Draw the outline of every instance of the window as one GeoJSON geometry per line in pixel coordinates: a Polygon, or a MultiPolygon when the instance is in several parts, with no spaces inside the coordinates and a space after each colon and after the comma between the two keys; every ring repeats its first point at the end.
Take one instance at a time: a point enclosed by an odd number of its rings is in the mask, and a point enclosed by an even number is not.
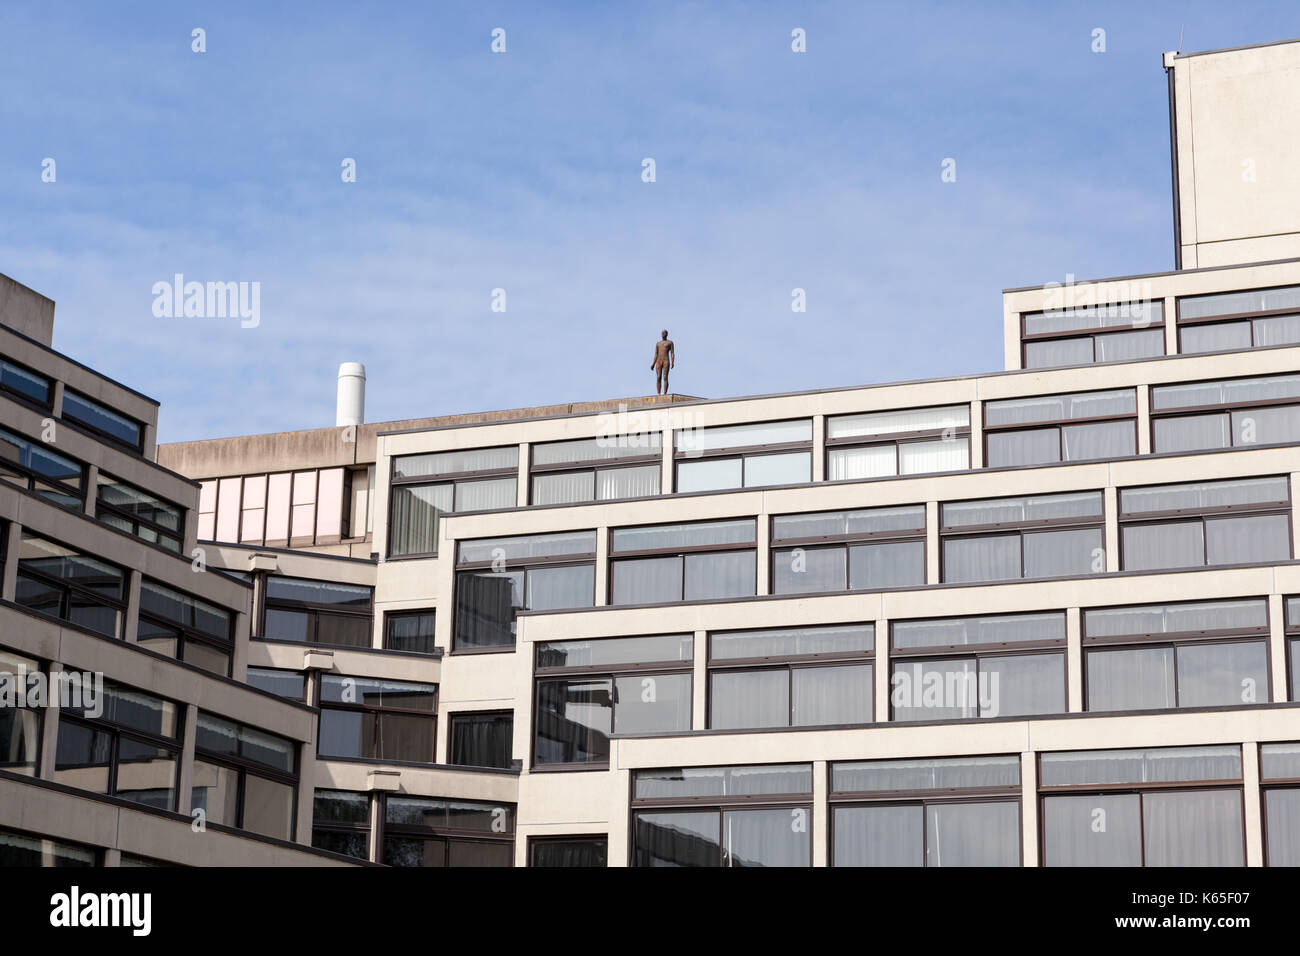
{"type": "Polygon", "coordinates": [[[436,762],[437,684],[432,684],[323,674],[321,678],[320,699],[320,729],[318,751],[320,756],[426,763],[436,762]]]}
{"type": "Polygon", "coordinates": [[[910,760],[879,760],[831,764],[831,865],[871,867],[1012,867],[1021,865],[1020,764],[1018,756],[981,756],[910,760]]]}
{"type": "Polygon", "coordinates": [[[385,615],[385,649],[420,654],[432,654],[436,653],[435,640],[435,611],[431,609],[414,611],[390,612],[385,615]]]}
{"type": "Polygon", "coordinates": [[[369,860],[370,808],[371,802],[369,793],[322,789],[314,791],[312,846],[361,860],[369,860]]]}
{"type": "Polygon", "coordinates": [[[58,727],[54,782],[111,796],[159,809],[175,810],[177,778],[181,745],[177,704],[106,680],[98,700],[88,701],[83,691],[81,705],[61,709],[58,727]]]}
{"type": "Polygon", "coordinates": [[[289,670],[266,668],[248,667],[246,681],[250,686],[291,700],[306,701],[306,677],[303,673],[289,670]]]}
{"type": "Polygon", "coordinates": [[[32,705],[17,706],[18,702],[28,700],[19,694],[27,688],[28,674],[42,674],[44,670],[39,661],[0,648],[0,744],[0,769],[10,772],[34,777],[37,773],[42,729],[43,707],[32,705]]]}
{"type": "Polygon", "coordinates": [[[985,463],[987,467],[1028,466],[1064,462],[1128,457],[1136,454],[1136,394],[1134,388],[1108,391],[1070,394],[988,402],[984,403],[985,463]]]}
{"type": "Polygon", "coordinates": [[[605,868],[608,864],[608,838],[603,836],[597,837],[576,836],[553,838],[532,838],[529,842],[529,867],[596,868],[605,868]]]}
{"type": "Polygon", "coordinates": [[[140,489],[100,473],[97,488],[96,518],[101,522],[176,553],[180,553],[183,528],[183,511],[177,506],[156,497],[140,489]]]}
{"type": "Polygon", "coordinates": [[[32,534],[23,530],[17,572],[16,603],[29,609],[114,638],[122,638],[122,620],[126,608],[125,573],[122,569],[32,534]]]}
{"type": "Polygon", "coordinates": [[[1039,761],[1044,866],[1244,866],[1241,752],[1237,745],[1136,750],[1088,751],[1041,754],[1039,761]]]}
{"type": "Polygon", "coordinates": [[[536,505],[553,505],[654,496],[659,494],[662,465],[661,432],[652,432],[537,444],[532,446],[531,504],[536,505]]]}
{"type": "Polygon", "coordinates": [[[1184,297],[1180,298],[1177,305],[1180,348],[1181,353],[1195,353],[1256,348],[1300,343],[1300,286],[1289,287],[1184,297]]]}
{"type": "Polygon", "coordinates": [[[200,712],[197,722],[192,782],[192,808],[204,810],[207,823],[242,829],[283,840],[294,840],[297,782],[296,744],[290,740],[250,727],[200,712]]]}
{"type": "Polygon", "coordinates": [[[461,712],[451,714],[449,718],[451,728],[450,751],[450,763],[454,765],[511,769],[513,765],[513,711],[496,712],[461,712]]]}
{"type": "Polygon", "coordinates": [[[222,676],[229,676],[234,649],[233,616],[230,611],[148,579],[142,579],[141,586],[137,643],[144,647],[195,665],[222,676]]]}
{"type": "Polygon", "coordinates": [[[756,592],[756,519],[735,520],[613,529],[611,537],[611,604],[651,604],[754,596],[756,592]]]}
{"type": "Polygon", "coordinates": [[[1165,354],[1163,305],[1161,301],[1102,305],[1022,314],[1022,342],[1025,368],[1059,367],[1157,357],[1165,354]]]}
{"type": "Polygon", "coordinates": [[[709,728],[714,729],[747,729],[864,724],[874,722],[873,668],[874,628],[872,624],[722,632],[709,635],[709,728]]]}
{"type": "Polygon", "coordinates": [[[676,491],[680,493],[805,483],[811,481],[811,458],[812,424],[810,419],[747,425],[732,425],[678,430],[674,432],[676,447],[676,491]]]}
{"type": "Polygon", "coordinates": [[[534,759],[536,765],[576,764],[603,764],[608,761],[610,734],[648,734],[691,729],[693,635],[669,635],[614,638],[584,641],[538,643],[536,653],[536,705],[534,759]]]}
{"type": "Polygon", "coordinates": [[[810,764],[796,764],[634,771],[632,787],[633,829],[632,865],[642,867],[811,867],[812,772],[810,764]]]}
{"type": "Polygon", "coordinates": [[[1153,387],[1151,392],[1153,447],[1154,452],[1178,452],[1300,442],[1300,374],[1153,387]]]}
{"type": "Polygon", "coordinates": [[[385,799],[382,857],[386,865],[404,867],[511,867],[514,863],[514,806],[467,801],[389,795],[385,799]]]}
{"type": "Polygon", "coordinates": [[[948,584],[1012,579],[1087,575],[1104,571],[1102,494],[1098,492],[1074,493],[947,503],[941,504],[942,580],[948,584]]]}
{"type": "Polygon", "coordinates": [[[518,445],[493,448],[394,457],[390,492],[389,553],[392,557],[436,554],[438,549],[438,518],[443,513],[506,509],[517,507],[518,445]]]}
{"type": "Polygon", "coordinates": [[[595,531],[583,531],[522,537],[463,540],[458,545],[456,584],[456,614],[453,649],[458,651],[508,649],[514,646],[516,614],[521,610],[544,610],[592,607],[595,599],[595,531]]]}
{"type": "Polygon", "coordinates": [[[828,417],[826,421],[826,480],[857,480],[903,475],[964,470],[969,468],[969,406],[960,405],[828,417]]]}
{"type": "Polygon", "coordinates": [[[42,867],[93,867],[97,865],[98,853],[93,847],[0,827],[0,867],[8,868],[13,867],[33,868],[42,867]]]}
{"type": "Polygon", "coordinates": [[[1124,488],[1119,491],[1121,558],[1123,570],[1144,570],[1287,561],[1291,558],[1289,487],[1286,477],[1124,488]]]}
{"type": "Polygon", "coordinates": [[[66,388],[63,396],[62,417],[83,427],[101,437],[117,443],[137,452],[142,449],[144,427],[140,422],[120,414],[98,402],[66,388]]]}
{"type": "Polygon", "coordinates": [[[372,647],[371,628],[372,587],[271,575],[266,580],[264,640],[341,646],[372,647]]]}
{"type": "Polygon", "coordinates": [[[53,389],[51,380],[47,377],[8,360],[0,358],[0,390],[13,396],[35,404],[46,409],[50,408],[53,389]]]}
{"type": "Polygon", "coordinates": [[[0,428],[0,480],[33,492],[51,503],[79,512],[84,504],[84,470],[81,463],[56,453],[42,444],[38,444],[7,429],[0,428]]]}
{"type": "Polygon", "coordinates": [[[354,469],[340,467],[302,471],[216,478],[201,482],[198,521],[198,539],[257,545],[301,547],[337,543],[350,535],[362,539],[368,531],[366,509],[370,484],[368,473],[355,471],[358,487],[354,490],[354,469]]]}
{"type": "Polygon", "coordinates": [[[1281,867],[1300,866],[1300,743],[1267,743],[1260,746],[1260,775],[1263,805],[1265,860],[1266,866],[1281,867]]]}
{"type": "Polygon", "coordinates": [[[775,516],[772,520],[772,594],[810,593],[826,591],[863,590],[925,585],[925,506],[920,505],[863,510],[775,516]]]}
{"type": "Polygon", "coordinates": [[[1088,711],[1113,711],[1192,707],[1218,707],[1267,702],[1271,699],[1267,642],[1269,629],[1266,599],[1241,600],[1095,609],[1083,610],[1085,693],[1088,711]]]}
{"type": "Polygon", "coordinates": [[[1065,616],[1063,612],[936,619],[892,622],[891,701],[894,721],[926,720],[931,721],[1065,713],[1066,709],[1065,616]]]}
{"type": "Polygon", "coordinates": [[[1300,664],[1300,597],[1287,597],[1285,603],[1285,627],[1288,662],[1290,694],[1288,700],[1300,701],[1300,672],[1297,668],[1300,664]]]}

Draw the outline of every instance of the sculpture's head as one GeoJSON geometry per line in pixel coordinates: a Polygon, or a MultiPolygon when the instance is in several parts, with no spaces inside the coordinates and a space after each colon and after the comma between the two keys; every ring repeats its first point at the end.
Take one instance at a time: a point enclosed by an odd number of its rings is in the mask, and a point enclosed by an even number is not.
{"type": "Polygon", "coordinates": [[[666,330],[662,330],[661,337],[662,339],[666,340],[668,336],[668,331],[666,330]]]}

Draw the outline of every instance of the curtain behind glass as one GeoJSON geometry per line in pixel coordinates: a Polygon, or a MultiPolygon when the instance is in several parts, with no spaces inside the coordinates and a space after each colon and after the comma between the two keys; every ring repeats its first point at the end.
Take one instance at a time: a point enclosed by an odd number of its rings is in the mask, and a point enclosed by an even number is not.
{"type": "Polygon", "coordinates": [[[694,812],[639,813],[635,815],[633,865],[641,867],[721,867],[720,848],[720,814],[716,811],[694,812]]]}
{"type": "Polygon", "coordinates": [[[1143,827],[1146,866],[1244,866],[1243,844],[1242,797],[1240,790],[1143,793],[1143,827]]]}
{"type": "Polygon", "coordinates": [[[1201,325],[1185,325],[1180,328],[1180,352],[1185,353],[1198,353],[1229,350],[1233,351],[1251,348],[1251,324],[1247,321],[1201,325]]]}
{"type": "Polygon", "coordinates": [[[1061,430],[1062,460],[1073,461],[1127,457],[1136,454],[1134,425],[1129,421],[1122,421],[1063,426],[1061,430]]]}
{"type": "Polygon", "coordinates": [[[1200,520],[1121,526],[1123,569],[1127,571],[1201,566],[1205,565],[1204,552],[1203,525],[1200,520]]]}
{"type": "Polygon", "coordinates": [[[1269,866],[1300,866],[1300,789],[1276,789],[1265,791],[1265,806],[1267,850],[1267,861],[1269,866]]]}
{"type": "Polygon", "coordinates": [[[1052,463],[1060,461],[1060,439],[1058,427],[1008,432],[990,432],[987,436],[988,459],[986,467],[1022,466],[1052,463]]]}
{"type": "Polygon", "coordinates": [[[791,725],[796,726],[811,726],[870,723],[874,720],[872,666],[867,664],[795,668],[791,675],[791,725]]]}
{"type": "Polygon", "coordinates": [[[710,674],[710,728],[715,729],[756,729],[787,726],[790,721],[789,672],[784,668],[756,671],[718,671],[710,674]]]}
{"type": "Polygon", "coordinates": [[[437,532],[439,514],[451,511],[453,490],[451,485],[432,486],[393,486],[392,491],[392,526],[390,530],[390,553],[397,555],[435,553],[437,549],[437,532]]]}
{"type": "Polygon", "coordinates": [[[1165,352],[1164,330],[1158,328],[1096,336],[1097,362],[1110,362],[1162,356],[1165,352]]]}
{"type": "Polygon", "coordinates": [[[660,494],[661,469],[659,465],[603,470],[597,472],[597,500],[605,500],[653,496],[660,494]]]}
{"type": "Polygon", "coordinates": [[[1231,447],[1229,415],[1219,414],[1154,419],[1154,452],[1160,453],[1190,451],[1231,447]]]}
{"type": "Polygon", "coordinates": [[[1048,340],[1025,343],[1025,360],[1026,368],[1042,368],[1090,364],[1094,361],[1093,340],[1089,337],[1079,338],[1048,340]]]}
{"type": "Polygon", "coordinates": [[[811,865],[810,808],[793,808],[789,809],[774,809],[725,811],[723,815],[724,865],[730,867],[806,867],[811,865]]]}
{"type": "Polygon", "coordinates": [[[898,445],[899,465],[899,472],[904,475],[963,470],[969,469],[969,439],[965,437],[919,442],[905,442],[898,445]]]}
{"type": "Polygon", "coordinates": [[[1051,867],[1060,866],[1136,867],[1141,865],[1141,798],[1136,794],[1110,795],[1048,796],[1043,801],[1044,865],[1051,867]]]}
{"type": "Polygon", "coordinates": [[[984,657],[979,662],[981,701],[981,717],[1004,717],[1009,716],[1065,713],[1066,709],[1065,694],[1065,656],[1060,653],[1041,653],[1014,656],[984,657]]]}
{"type": "Polygon", "coordinates": [[[887,445],[844,448],[833,448],[829,451],[827,480],[858,480],[889,476],[897,474],[897,458],[896,447],[893,443],[887,445]]]}
{"type": "Polygon", "coordinates": [[[1005,802],[933,804],[926,806],[927,843],[926,848],[926,866],[951,866],[1012,867],[1020,865],[1020,819],[1018,803],[1005,802]]]}
{"type": "Polygon", "coordinates": [[[948,538],[943,540],[943,581],[950,583],[958,583],[1012,579],[1021,577],[1021,564],[1020,538],[1017,534],[996,536],[948,538]]]}
{"type": "Polygon", "coordinates": [[[1112,650],[1090,650],[1086,652],[1088,711],[1110,711],[1170,708],[1175,706],[1174,655],[1171,647],[1153,647],[1112,650]]]}
{"type": "Polygon", "coordinates": [[[754,550],[713,554],[687,554],[685,558],[684,581],[684,600],[688,601],[749,596],[755,595],[756,557],[754,550]]]}
{"type": "Polygon", "coordinates": [[[1207,518],[1205,522],[1205,534],[1208,564],[1213,565],[1289,560],[1291,556],[1291,538],[1288,517],[1284,514],[1217,518],[1207,518]]]}
{"type": "Polygon", "coordinates": [[[499,573],[462,573],[457,575],[456,612],[456,646],[463,647],[503,646],[514,643],[515,610],[523,605],[524,571],[499,573]]]}
{"type": "Polygon", "coordinates": [[[833,807],[834,855],[834,866],[883,867],[919,867],[924,865],[924,810],[920,805],[908,806],[833,807]]]}
{"type": "Polygon", "coordinates": [[[576,472],[549,473],[533,475],[532,483],[533,505],[549,505],[573,503],[594,500],[595,475],[590,471],[576,472]]]}
{"type": "Polygon", "coordinates": [[[628,604],[648,604],[680,601],[682,597],[682,557],[670,557],[622,560],[611,562],[612,594],[611,603],[615,605],[628,604]]]}
{"type": "Polygon", "coordinates": [[[1189,644],[1177,648],[1179,707],[1202,707],[1239,705],[1245,703],[1268,702],[1268,674],[1266,645],[1264,641],[1215,644],[1189,644]]]}
{"type": "Polygon", "coordinates": [[[841,547],[780,550],[772,552],[773,580],[773,594],[794,594],[844,590],[846,586],[846,548],[841,547]]]}

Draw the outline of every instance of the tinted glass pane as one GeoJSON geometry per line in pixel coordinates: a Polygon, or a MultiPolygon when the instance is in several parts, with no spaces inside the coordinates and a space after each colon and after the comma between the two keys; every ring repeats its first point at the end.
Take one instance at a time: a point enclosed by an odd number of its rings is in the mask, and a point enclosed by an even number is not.
{"type": "Polygon", "coordinates": [[[846,586],[847,549],[842,546],[828,548],[802,548],[774,551],[772,555],[773,593],[780,594],[844,590],[846,586]]]}
{"type": "Polygon", "coordinates": [[[934,804],[926,806],[926,866],[955,866],[1008,867],[1020,865],[1020,817],[1018,804],[1010,802],[934,804]]]}
{"type": "Polygon", "coordinates": [[[1262,703],[1269,701],[1269,688],[1266,643],[1259,641],[1218,644],[1189,644],[1177,648],[1178,686],[1179,707],[1204,707],[1262,703]]]}
{"type": "Polygon", "coordinates": [[[832,764],[832,790],[836,792],[863,792],[1017,787],[1020,783],[1020,762],[1017,756],[993,756],[908,760],[882,760],[832,764]]]}
{"type": "Polygon", "coordinates": [[[1121,526],[1122,562],[1124,570],[1140,570],[1204,566],[1204,527],[1201,521],[1172,521],[1159,524],[1121,526]]]}
{"type": "Polygon", "coordinates": [[[607,867],[607,839],[590,840],[557,841],[553,840],[537,841],[532,844],[530,866],[535,867],[607,867]]]}
{"type": "Polygon", "coordinates": [[[1088,636],[1118,636],[1259,628],[1267,626],[1267,603],[1262,600],[1242,600],[1142,606],[1084,610],[1084,630],[1088,636]]]}
{"type": "Polygon", "coordinates": [[[724,865],[730,867],[806,867],[811,865],[811,813],[809,808],[790,808],[788,809],[732,810],[723,812],[724,865]]]}
{"type": "Polygon", "coordinates": [[[1267,862],[1269,866],[1300,866],[1300,789],[1274,789],[1265,791],[1265,827],[1267,862]]]}
{"type": "Polygon", "coordinates": [[[587,564],[578,566],[535,568],[527,570],[526,585],[527,589],[526,606],[529,610],[541,610],[588,607],[594,604],[595,565],[587,564]]]}
{"type": "Polygon", "coordinates": [[[1017,535],[947,538],[943,539],[943,578],[945,582],[958,583],[1021,578],[1021,538],[1017,535]]]}
{"type": "Polygon", "coordinates": [[[721,816],[717,811],[691,812],[637,813],[634,819],[634,842],[633,865],[641,867],[721,867],[721,816]]]}
{"type": "Polygon", "coordinates": [[[506,538],[495,538],[460,541],[458,560],[460,564],[473,563],[504,562],[508,564],[527,563],[533,559],[591,554],[595,552],[595,531],[576,532],[506,538]]]}
{"type": "Polygon", "coordinates": [[[273,575],[267,578],[267,599],[272,600],[332,605],[361,609],[370,609],[372,588],[347,584],[302,579],[273,575]]]}
{"type": "Polygon", "coordinates": [[[1044,865],[1049,866],[1140,866],[1142,857],[1141,832],[1141,798],[1135,794],[1098,795],[1053,796],[1043,799],[1044,865]]]}
{"type": "Polygon", "coordinates": [[[1282,561],[1288,561],[1291,556],[1291,535],[1288,516],[1282,514],[1223,518],[1207,518],[1205,524],[1207,563],[1211,565],[1282,561]]]}
{"type": "Polygon", "coordinates": [[[840,626],[725,632],[710,635],[710,657],[717,660],[836,653],[848,654],[873,650],[874,644],[874,627],[868,624],[840,626]]]}
{"type": "Polygon", "coordinates": [[[895,721],[928,721],[960,719],[979,716],[981,705],[987,702],[991,705],[990,688],[986,680],[982,685],[978,678],[975,659],[958,659],[894,663],[891,685],[891,700],[895,721]]]}
{"type": "Polygon", "coordinates": [[[293,824],[296,795],[293,787],[287,784],[266,779],[254,774],[245,774],[243,817],[243,828],[267,836],[287,841],[293,839],[293,824]]]}
{"type": "Polygon", "coordinates": [[[1089,364],[1094,361],[1093,339],[1090,337],[1029,342],[1025,343],[1025,368],[1039,368],[1089,364]]]}
{"type": "Polygon", "coordinates": [[[689,601],[748,596],[755,595],[756,557],[753,551],[711,554],[687,554],[684,558],[684,600],[689,601]]]}
{"type": "Polygon", "coordinates": [[[1004,615],[893,622],[892,627],[894,648],[905,648],[977,645],[1065,639],[1065,617],[1063,613],[1004,615]]]}
{"type": "Polygon", "coordinates": [[[833,807],[833,862],[835,866],[888,867],[919,867],[925,865],[925,823],[923,806],[918,805],[909,806],[833,807]]]}
{"type": "Polygon", "coordinates": [[[728,489],[741,487],[743,478],[743,460],[739,458],[679,462],[677,466],[677,492],[697,492],[728,489]]]}
{"type": "Polygon", "coordinates": [[[1215,791],[1147,793],[1143,795],[1143,837],[1146,866],[1244,866],[1242,804],[1241,792],[1234,790],[1215,791]]]}
{"type": "Polygon", "coordinates": [[[1060,430],[1055,427],[1041,429],[1035,429],[1006,432],[992,432],[987,435],[987,467],[1021,466],[1054,463],[1061,460],[1061,447],[1060,430]]]}
{"type": "Polygon", "coordinates": [[[980,716],[985,718],[1062,713],[1066,712],[1065,655],[1058,653],[982,658],[979,664],[980,679],[986,686],[986,699],[981,701],[980,716]]]}
{"type": "Polygon", "coordinates": [[[870,664],[836,666],[800,667],[793,669],[791,676],[792,691],[791,722],[792,726],[813,726],[869,723],[874,721],[873,684],[873,670],[870,664]]]}
{"type": "Polygon", "coordinates": [[[795,540],[863,535],[897,531],[923,531],[925,527],[925,510],[923,506],[904,507],[775,516],[772,523],[772,541],[795,540]]]}
{"type": "Polygon", "coordinates": [[[454,489],[451,484],[423,486],[392,486],[390,496],[391,507],[389,537],[390,553],[395,556],[415,554],[432,554],[437,552],[439,517],[453,509],[454,489]]]}
{"type": "Polygon", "coordinates": [[[1041,786],[1060,786],[1218,780],[1239,780],[1241,776],[1241,754],[1239,745],[1153,748],[1139,750],[1085,751],[1043,754],[1040,759],[1041,786]]]}
{"type": "Polygon", "coordinates": [[[615,701],[613,732],[620,734],[646,734],[689,730],[691,726],[692,699],[690,674],[642,675],[617,677],[614,681],[615,701]]]}
{"type": "Polygon", "coordinates": [[[509,714],[454,714],[451,718],[452,735],[451,744],[451,763],[458,765],[491,767],[509,769],[513,761],[513,717],[509,714]]]}
{"type": "Polygon", "coordinates": [[[668,635],[621,638],[615,638],[585,641],[549,642],[537,644],[537,664],[538,668],[561,667],[616,666],[629,664],[686,661],[692,660],[694,640],[693,635],[668,635]]]}
{"type": "Polygon", "coordinates": [[[48,378],[7,361],[0,360],[0,385],[40,404],[49,406],[51,392],[51,383],[48,378]]]}
{"type": "Polygon", "coordinates": [[[472,647],[508,646],[514,644],[515,612],[523,603],[525,572],[519,571],[506,573],[464,572],[457,575],[456,596],[455,646],[459,648],[472,647]]]}
{"type": "Polygon", "coordinates": [[[1087,710],[1094,711],[1137,710],[1175,707],[1174,656],[1172,648],[1161,647],[1109,650],[1088,650],[1086,654],[1087,680],[1087,710]]]}
{"type": "Polygon", "coordinates": [[[141,440],[141,428],[140,424],[96,402],[69,390],[65,390],[63,402],[63,416],[91,427],[133,447],[139,447],[141,440]]]}
{"type": "Polygon", "coordinates": [[[612,550],[617,553],[738,544],[750,544],[755,541],[756,527],[754,519],[613,529],[612,550]]]}
{"type": "Polygon", "coordinates": [[[546,680],[537,682],[537,698],[535,758],[538,763],[573,763],[606,762],[610,756],[608,736],[612,729],[613,685],[610,679],[588,680],[546,680]]]}
{"type": "Polygon", "coordinates": [[[343,832],[315,829],[312,834],[312,847],[329,851],[362,860],[369,860],[368,837],[366,833],[343,832]]]}
{"type": "Polygon", "coordinates": [[[1105,571],[1102,529],[1079,529],[1058,531],[1026,532],[1023,539],[1024,555],[1024,577],[1042,577],[1073,576],[1105,571]]]}
{"type": "Polygon", "coordinates": [[[921,541],[856,545],[849,547],[849,587],[854,590],[863,589],[870,590],[885,588],[921,585],[925,583],[925,544],[921,541]]]}
{"type": "Polygon", "coordinates": [[[551,465],[569,463],[581,463],[659,454],[661,449],[661,432],[648,432],[642,433],[608,435],[593,439],[581,439],[569,441],[541,443],[532,446],[532,460],[534,465],[551,465]]]}
{"type": "Polygon", "coordinates": [[[1251,326],[1249,321],[1182,326],[1179,330],[1180,351],[1187,354],[1229,350],[1251,349],[1251,326]]]}
{"type": "Polygon", "coordinates": [[[811,455],[807,451],[791,454],[747,457],[744,462],[744,487],[805,483],[811,480],[811,455]]]}
{"type": "Polygon", "coordinates": [[[435,649],[435,612],[429,611],[410,614],[389,614],[386,618],[385,648],[413,653],[433,653],[435,649]]]}
{"type": "Polygon", "coordinates": [[[682,573],[683,559],[679,557],[665,557],[615,561],[611,563],[612,591],[611,604],[647,604],[680,601],[682,594],[682,573]]]}
{"type": "Polygon", "coordinates": [[[504,446],[495,448],[463,450],[396,457],[393,462],[395,478],[463,473],[467,472],[515,469],[518,465],[518,446],[504,446]]]}
{"type": "Polygon", "coordinates": [[[790,719],[790,674],[785,668],[758,671],[719,671],[710,674],[710,726],[715,729],[753,729],[788,726],[790,719]]]}

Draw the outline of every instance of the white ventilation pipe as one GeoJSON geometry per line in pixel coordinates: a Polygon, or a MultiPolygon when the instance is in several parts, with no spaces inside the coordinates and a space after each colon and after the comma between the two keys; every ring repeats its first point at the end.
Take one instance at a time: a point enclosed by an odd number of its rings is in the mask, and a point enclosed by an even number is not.
{"type": "Polygon", "coordinates": [[[365,386],[366,376],[364,365],[360,363],[350,362],[340,364],[338,373],[336,426],[356,426],[362,424],[364,420],[365,386]]]}

